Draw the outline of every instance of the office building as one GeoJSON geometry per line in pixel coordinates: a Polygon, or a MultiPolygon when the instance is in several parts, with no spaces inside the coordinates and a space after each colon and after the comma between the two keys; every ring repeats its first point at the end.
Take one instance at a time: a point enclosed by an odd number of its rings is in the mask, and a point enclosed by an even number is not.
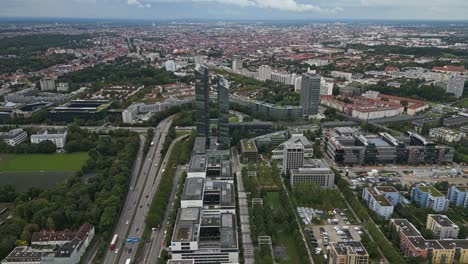
{"type": "Polygon", "coordinates": [[[390,219],[393,212],[394,208],[399,202],[399,196],[398,191],[394,187],[390,186],[379,186],[377,187],[368,187],[363,190],[362,198],[366,203],[370,210],[374,211],[377,215],[386,219],[390,219]]]}
{"type": "Polygon", "coordinates": [[[332,77],[337,78],[341,78],[345,80],[346,81],[351,81],[352,79],[352,75],[353,75],[352,73],[337,71],[332,71],[331,74],[332,77]]]}
{"type": "Polygon", "coordinates": [[[233,59],[232,64],[232,70],[234,73],[238,73],[239,71],[243,69],[243,63],[241,59],[235,58],[237,59],[233,59]]]}
{"type": "Polygon", "coordinates": [[[265,65],[261,65],[258,70],[259,73],[258,78],[258,79],[262,81],[271,80],[272,75],[272,71],[271,66],[265,65]]]}
{"type": "Polygon", "coordinates": [[[334,181],[334,174],[329,167],[323,160],[315,159],[310,161],[302,167],[297,169],[290,169],[290,182],[291,188],[301,183],[312,183],[323,188],[332,188],[335,186],[334,181]]]}
{"type": "Polygon", "coordinates": [[[181,198],[181,208],[199,207],[203,207],[203,196],[204,186],[205,182],[203,177],[187,177],[185,183],[183,191],[181,198]]]}
{"type": "Polygon", "coordinates": [[[253,114],[264,116],[266,118],[274,120],[294,120],[301,119],[303,110],[301,106],[289,106],[291,105],[284,106],[278,106],[273,104],[267,103],[236,95],[230,95],[230,102],[249,108],[253,114]]]}
{"type": "Polygon", "coordinates": [[[430,214],[427,216],[426,229],[431,231],[438,239],[457,238],[458,238],[459,229],[458,225],[457,225],[450,220],[446,215],[434,214],[430,214]]]}
{"type": "Polygon", "coordinates": [[[174,60],[169,60],[165,62],[165,67],[166,71],[173,72],[175,72],[177,69],[176,64],[174,60]]]}
{"type": "Polygon", "coordinates": [[[4,132],[0,133],[0,138],[3,138],[3,141],[8,145],[13,147],[24,142],[28,139],[27,132],[25,131],[21,128],[17,128],[17,129],[10,130],[9,132],[4,132]]]}
{"type": "Polygon", "coordinates": [[[390,223],[396,230],[399,234],[400,242],[399,241],[400,247],[405,257],[419,257],[431,263],[436,264],[461,263],[468,263],[468,239],[425,239],[412,223],[411,223],[406,219],[391,219],[390,223]]]}
{"type": "Polygon", "coordinates": [[[449,189],[448,194],[448,198],[450,202],[450,204],[454,206],[455,207],[464,208],[468,208],[468,187],[462,186],[451,186],[449,189]]]}
{"type": "Polygon", "coordinates": [[[284,145],[283,158],[282,169],[282,173],[287,176],[291,176],[290,175],[291,170],[296,169],[302,168],[304,164],[304,147],[303,145],[299,143],[289,142],[284,145]]]}
{"type": "Polygon", "coordinates": [[[40,81],[40,87],[42,91],[55,91],[56,89],[55,83],[55,79],[51,77],[43,77],[40,81]]]}
{"type": "Polygon", "coordinates": [[[248,140],[241,140],[241,157],[244,162],[256,162],[258,158],[258,151],[254,141],[248,140]]]}
{"type": "Polygon", "coordinates": [[[63,105],[53,108],[49,113],[49,117],[52,121],[59,122],[72,122],[76,120],[89,120],[98,121],[107,118],[108,111],[112,103],[111,101],[107,100],[73,100],[63,105]]]}
{"type": "Polygon", "coordinates": [[[64,148],[66,142],[67,132],[66,130],[64,133],[57,133],[49,134],[48,131],[44,131],[46,132],[31,135],[31,143],[34,144],[39,144],[40,142],[48,140],[55,144],[57,149],[61,149],[64,148]]]}
{"type": "Polygon", "coordinates": [[[330,257],[329,264],[365,264],[369,263],[369,255],[364,247],[361,242],[350,241],[348,242],[343,242],[331,243],[330,250],[330,257]]]}
{"type": "Polygon", "coordinates": [[[286,142],[282,143],[272,151],[272,159],[275,160],[282,160],[284,156],[284,152],[285,144],[292,143],[298,143],[303,145],[304,149],[304,158],[309,159],[307,158],[312,158],[314,157],[313,146],[311,142],[304,136],[300,136],[294,137],[294,136],[289,139],[286,142]]]}
{"type": "Polygon", "coordinates": [[[230,144],[229,121],[229,84],[227,80],[222,76],[218,76],[218,133],[218,137],[219,149],[229,149],[230,144]]]}
{"type": "Polygon", "coordinates": [[[300,104],[303,110],[303,115],[308,116],[317,114],[319,109],[320,101],[321,77],[317,75],[309,73],[302,74],[302,79],[300,99],[300,104]]]}
{"type": "Polygon", "coordinates": [[[149,120],[154,114],[168,109],[174,107],[179,106],[188,105],[194,102],[194,98],[190,98],[186,99],[168,99],[161,102],[157,102],[153,104],[135,103],[126,108],[122,113],[122,119],[123,123],[128,124],[133,124],[149,120]]]}
{"type": "Polygon", "coordinates": [[[431,209],[436,212],[446,211],[448,209],[449,201],[445,196],[432,186],[428,186],[418,185],[412,189],[411,194],[411,198],[412,202],[416,203],[421,207],[431,209]]]}
{"type": "Polygon", "coordinates": [[[418,134],[413,132],[408,132],[406,137],[396,137],[384,132],[373,134],[366,133],[365,135],[360,131],[356,131],[350,134],[342,134],[338,132],[342,128],[334,128],[332,132],[327,134],[325,138],[326,154],[336,162],[342,164],[380,164],[384,163],[389,164],[433,164],[448,163],[453,161],[454,153],[454,149],[443,145],[437,145],[433,142],[418,134]]]}
{"type": "Polygon", "coordinates": [[[209,116],[209,72],[207,67],[197,63],[195,71],[195,77],[196,81],[195,86],[195,113],[197,136],[204,137],[208,140],[209,138],[210,123],[209,116]]]}
{"type": "Polygon", "coordinates": [[[440,142],[444,142],[451,143],[459,142],[463,139],[464,135],[464,134],[458,131],[451,129],[443,127],[440,127],[436,128],[431,128],[429,131],[429,137],[440,142]]]}

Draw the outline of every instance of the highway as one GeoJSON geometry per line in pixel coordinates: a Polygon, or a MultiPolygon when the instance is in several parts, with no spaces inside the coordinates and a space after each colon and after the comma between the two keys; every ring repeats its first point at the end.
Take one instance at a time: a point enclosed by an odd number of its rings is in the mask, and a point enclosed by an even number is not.
{"type": "MultiPolygon", "coordinates": [[[[138,171],[137,176],[133,175],[126,200],[123,209],[116,225],[114,233],[119,235],[118,243],[114,251],[108,251],[104,259],[103,263],[108,264],[125,263],[128,258],[134,259],[137,250],[138,244],[132,244],[126,245],[125,240],[129,237],[134,237],[141,238],[145,227],[144,222],[151,200],[157,187],[156,182],[158,167],[161,157],[160,153],[167,134],[172,123],[172,117],[162,120],[155,130],[155,134],[152,140],[154,143],[150,148],[143,162],[142,154],[138,156],[139,164],[143,163],[142,166],[135,166],[134,171],[138,171]]],[[[140,150],[141,153],[143,145],[140,150]]]]}
{"type": "MultiPolygon", "coordinates": [[[[175,178],[173,184],[170,197],[168,201],[162,223],[159,229],[161,232],[153,232],[150,239],[150,243],[149,247],[145,247],[143,257],[144,255],[144,259],[143,263],[156,263],[162,249],[161,241],[165,240],[166,236],[170,236],[173,234],[167,234],[166,231],[169,216],[174,204],[175,195],[177,190],[178,183],[181,175],[184,169],[184,167],[179,166],[176,172],[175,178]]],[[[171,152],[174,145],[179,141],[189,136],[187,135],[179,137],[173,141],[165,158],[161,168],[165,168],[171,152]]],[[[159,179],[162,177],[158,177],[159,179]]]]}

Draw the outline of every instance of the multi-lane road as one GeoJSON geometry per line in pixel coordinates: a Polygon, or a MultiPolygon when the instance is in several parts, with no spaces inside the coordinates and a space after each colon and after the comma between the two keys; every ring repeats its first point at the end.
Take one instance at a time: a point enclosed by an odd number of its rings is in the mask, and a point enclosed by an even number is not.
{"type": "Polygon", "coordinates": [[[158,171],[161,158],[161,151],[167,134],[172,123],[172,117],[161,121],[156,129],[153,139],[146,139],[153,142],[146,156],[142,156],[142,145],[134,171],[126,200],[122,211],[115,228],[114,234],[118,234],[119,238],[115,250],[108,251],[103,262],[106,264],[124,263],[130,258],[133,262],[139,244],[126,244],[125,240],[130,237],[141,238],[145,228],[145,217],[147,213],[156,189],[159,183],[157,180],[158,171]]]}

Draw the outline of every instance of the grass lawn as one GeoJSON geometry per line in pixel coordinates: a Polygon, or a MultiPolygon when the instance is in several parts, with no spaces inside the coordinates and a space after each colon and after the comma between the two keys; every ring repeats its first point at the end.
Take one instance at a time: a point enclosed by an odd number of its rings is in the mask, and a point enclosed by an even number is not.
{"type": "MultiPolygon", "coordinates": [[[[277,263],[292,263],[290,264],[300,263],[300,258],[298,257],[300,253],[296,246],[294,239],[287,231],[286,226],[290,223],[286,222],[281,223],[275,223],[275,227],[276,233],[272,234],[273,245],[279,245],[287,247],[288,261],[281,261],[277,263]]],[[[271,206],[274,211],[282,211],[284,210],[281,204],[279,192],[268,192],[264,197],[265,206],[271,206]]],[[[294,221],[292,218],[290,221],[294,221]]]]}
{"type": "Polygon", "coordinates": [[[190,131],[176,131],[176,137],[178,137],[190,134],[192,132],[190,131]]]}
{"type": "Polygon", "coordinates": [[[28,171],[30,172],[53,171],[55,172],[60,171],[79,171],[88,158],[88,154],[84,151],[79,153],[61,154],[10,154],[0,155],[0,172],[24,172],[28,171]]]}

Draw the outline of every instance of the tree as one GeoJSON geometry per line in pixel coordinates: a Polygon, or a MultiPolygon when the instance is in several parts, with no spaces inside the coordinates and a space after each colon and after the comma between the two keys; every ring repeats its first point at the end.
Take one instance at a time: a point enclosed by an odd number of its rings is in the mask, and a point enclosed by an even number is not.
{"type": "Polygon", "coordinates": [[[37,144],[37,152],[42,153],[52,153],[56,152],[56,146],[53,142],[49,140],[44,140],[46,141],[41,141],[41,142],[37,144]]]}

